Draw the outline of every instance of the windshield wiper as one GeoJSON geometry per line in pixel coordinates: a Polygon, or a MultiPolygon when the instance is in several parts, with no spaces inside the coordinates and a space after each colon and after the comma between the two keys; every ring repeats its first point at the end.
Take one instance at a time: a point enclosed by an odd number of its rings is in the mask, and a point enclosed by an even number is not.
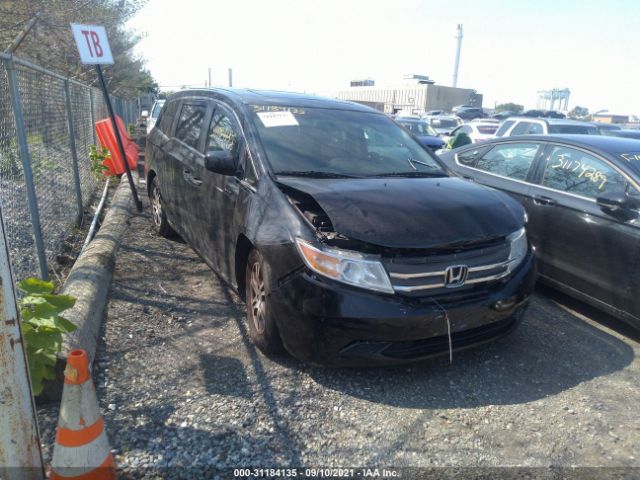
{"type": "Polygon", "coordinates": [[[417,160],[413,159],[412,157],[408,157],[407,160],[408,162],[414,170],[417,170],[415,166],[415,164],[419,164],[428,167],[432,169],[438,168],[430,164],[417,160]]]}
{"type": "Polygon", "coordinates": [[[443,177],[447,176],[443,171],[436,172],[431,172],[413,171],[411,172],[390,172],[381,174],[371,175],[371,177],[443,177]]]}
{"type": "Polygon", "coordinates": [[[295,176],[299,177],[320,178],[360,178],[354,175],[343,174],[331,172],[315,171],[280,171],[275,173],[275,175],[280,176],[295,176]]]}

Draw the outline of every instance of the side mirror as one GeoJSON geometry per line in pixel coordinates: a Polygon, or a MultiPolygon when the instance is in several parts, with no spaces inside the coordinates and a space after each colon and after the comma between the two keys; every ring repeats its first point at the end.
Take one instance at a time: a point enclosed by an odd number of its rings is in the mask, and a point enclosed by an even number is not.
{"type": "Polygon", "coordinates": [[[220,151],[213,151],[206,154],[204,161],[205,168],[209,171],[223,175],[234,175],[237,170],[237,157],[228,151],[218,150],[220,151]]]}
{"type": "Polygon", "coordinates": [[[147,110],[142,110],[140,116],[143,118],[148,118],[149,116],[149,111],[147,110]]]}
{"type": "Polygon", "coordinates": [[[598,196],[596,199],[597,204],[603,209],[611,211],[616,211],[625,210],[631,207],[631,202],[629,197],[625,193],[621,192],[607,192],[598,196]]]}

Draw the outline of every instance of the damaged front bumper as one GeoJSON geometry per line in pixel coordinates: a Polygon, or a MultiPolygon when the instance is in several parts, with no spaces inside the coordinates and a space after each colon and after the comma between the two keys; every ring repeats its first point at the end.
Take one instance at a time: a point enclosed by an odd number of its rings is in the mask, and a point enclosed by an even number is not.
{"type": "Polygon", "coordinates": [[[535,283],[536,269],[534,253],[530,252],[515,272],[507,278],[474,290],[456,299],[432,297],[411,298],[398,294],[381,294],[347,286],[318,276],[306,270],[292,276],[271,292],[270,304],[286,349],[295,357],[308,363],[327,366],[367,366],[404,363],[449,353],[448,318],[454,352],[486,342],[507,334],[514,330],[522,319],[535,283]]]}

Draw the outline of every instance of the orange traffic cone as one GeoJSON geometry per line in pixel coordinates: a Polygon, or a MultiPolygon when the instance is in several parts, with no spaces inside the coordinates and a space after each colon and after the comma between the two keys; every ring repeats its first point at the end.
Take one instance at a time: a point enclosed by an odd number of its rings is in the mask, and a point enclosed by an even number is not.
{"type": "Polygon", "coordinates": [[[65,382],[62,397],[52,464],[51,480],[89,480],[113,480],[117,478],[114,460],[111,453],[102,418],[100,413],[96,394],[89,370],[87,354],[85,350],[80,349],[69,352],[65,374],[65,382]]]}

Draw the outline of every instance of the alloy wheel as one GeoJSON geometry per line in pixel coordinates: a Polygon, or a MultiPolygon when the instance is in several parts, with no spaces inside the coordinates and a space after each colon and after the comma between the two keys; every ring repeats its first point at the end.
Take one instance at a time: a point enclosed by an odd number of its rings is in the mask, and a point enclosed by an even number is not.
{"type": "Polygon", "coordinates": [[[266,300],[265,287],[263,275],[263,270],[259,262],[255,262],[252,266],[250,274],[249,284],[250,294],[250,307],[252,320],[257,333],[262,334],[265,330],[266,300]]]}
{"type": "Polygon", "coordinates": [[[152,187],[152,209],[153,219],[156,226],[160,227],[162,223],[162,206],[160,192],[158,188],[154,184],[152,187]]]}

